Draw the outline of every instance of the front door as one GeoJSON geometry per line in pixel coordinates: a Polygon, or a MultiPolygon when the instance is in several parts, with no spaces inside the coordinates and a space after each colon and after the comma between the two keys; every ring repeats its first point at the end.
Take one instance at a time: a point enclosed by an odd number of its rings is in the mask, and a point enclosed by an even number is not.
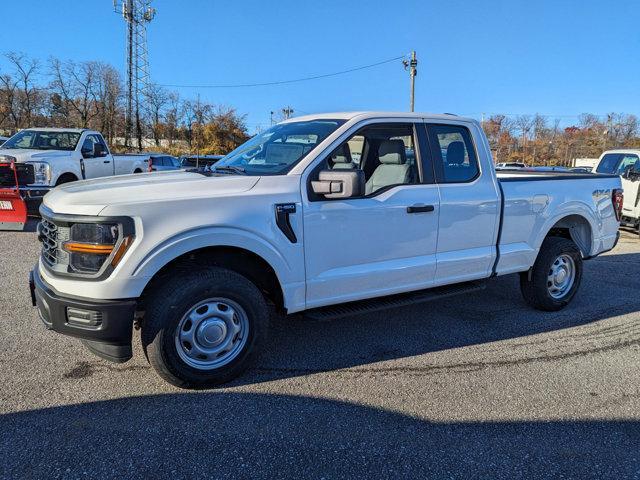
{"type": "Polygon", "coordinates": [[[323,197],[315,197],[309,186],[305,186],[304,225],[305,260],[307,285],[306,298],[308,308],[429,287],[433,283],[436,265],[436,250],[439,203],[438,187],[433,183],[432,171],[428,161],[426,140],[420,132],[421,142],[416,142],[418,131],[413,123],[386,123],[369,125],[359,130],[323,160],[311,173],[311,180],[315,180],[321,169],[363,169],[366,183],[364,195],[358,198],[328,200],[323,197]]]}
{"type": "Polygon", "coordinates": [[[109,155],[103,140],[98,135],[90,134],[86,136],[81,149],[81,152],[83,159],[82,161],[84,165],[84,175],[86,179],[108,176],[114,175],[113,164],[113,159],[111,155],[109,155]],[[103,145],[104,155],[97,157],[93,157],[93,146],[97,143],[103,145]]]}

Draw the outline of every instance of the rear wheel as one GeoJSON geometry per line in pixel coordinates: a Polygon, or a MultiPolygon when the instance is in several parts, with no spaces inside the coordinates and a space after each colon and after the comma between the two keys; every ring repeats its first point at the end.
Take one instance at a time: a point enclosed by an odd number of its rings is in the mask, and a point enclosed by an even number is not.
{"type": "Polygon", "coordinates": [[[238,376],[246,369],[265,336],[268,323],[268,308],[263,296],[256,286],[244,277],[232,271],[215,267],[203,268],[173,276],[145,301],[148,305],[142,328],[142,344],[149,361],[159,375],[171,384],[185,388],[212,386],[226,382],[238,376]]]}
{"type": "Polygon", "coordinates": [[[527,303],[537,309],[547,311],[557,311],[569,304],[576,292],[581,282],[583,267],[583,262],[581,252],[574,242],[568,239],[560,237],[547,237],[541,247],[537,259],[530,271],[521,273],[520,279],[522,295],[527,303]]]}

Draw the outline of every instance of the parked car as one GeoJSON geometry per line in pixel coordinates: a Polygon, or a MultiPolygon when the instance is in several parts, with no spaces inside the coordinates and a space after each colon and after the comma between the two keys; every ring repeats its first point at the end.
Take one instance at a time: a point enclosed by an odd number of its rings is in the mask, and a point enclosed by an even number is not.
{"type": "Polygon", "coordinates": [[[621,176],[622,185],[624,190],[624,204],[622,210],[621,224],[626,227],[636,229],[640,236],[640,149],[618,149],[603,152],[596,168],[596,173],[607,174],[613,174],[621,176]]]}
{"type": "Polygon", "coordinates": [[[184,168],[193,168],[210,167],[224,157],[224,155],[194,155],[192,156],[184,156],[180,157],[181,167],[184,168]]]}
{"type": "Polygon", "coordinates": [[[0,148],[0,161],[26,164],[27,170],[25,178],[30,178],[29,183],[20,185],[21,193],[28,203],[30,210],[37,207],[45,194],[55,186],[81,179],[87,179],[132,173],[140,173],[148,170],[148,156],[130,155],[112,155],[101,134],[95,131],[83,129],[32,128],[22,130],[11,137],[0,148]]]}
{"type": "Polygon", "coordinates": [[[240,375],[265,340],[271,306],[285,313],[305,312],[306,316],[329,319],[479,290],[488,278],[519,272],[521,291],[527,304],[544,311],[557,311],[570,303],[581,283],[584,261],[615,247],[623,198],[618,175],[584,175],[567,172],[495,172],[487,140],[478,121],[450,115],[369,112],[321,114],[287,120],[255,136],[220,160],[211,171],[195,170],[167,173],[142,183],[135,177],[99,179],[58,187],[45,196],[39,235],[43,242],[40,260],[31,275],[33,299],[47,328],[82,339],[90,352],[119,363],[131,359],[133,320],[141,330],[141,344],[150,363],[161,377],[180,388],[217,385],[240,375]],[[354,137],[362,138],[363,149],[357,166],[350,154],[354,137]],[[407,162],[407,148],[415,152],[414,163],[407,162]]]}
{"type": "Polygon", "coordinates": [[[158,153],[149,154],[149,171],[159,171],[178,170],[182,168],[181,161],[177,158],[166,154],[158,153]]]}
{"type": "Polygon", "coordinates": [[[509,169],[518,169],[525,168],[528,166],[524,163],[518,162],[501,162],[496,165],[496,170],[509,169]]]}

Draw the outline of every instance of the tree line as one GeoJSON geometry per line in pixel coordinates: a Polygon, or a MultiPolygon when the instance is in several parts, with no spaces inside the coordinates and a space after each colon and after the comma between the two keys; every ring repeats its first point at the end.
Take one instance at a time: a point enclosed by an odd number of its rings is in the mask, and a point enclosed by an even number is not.
{"type": "Polygon", "coordinates": [[[638,119],[635,115],[615,113],[608,114],[605,118],[586,113],[579,116],[575,124],[561,128],[559,118],[550,123],[548,117],[540,115],[520,115],[513,117],[497,114],[491,116],[481,124],[488,138],[496,162],[523,162],[530,165],[551,165],[570,166],[574,158],[597,158],[604,150],[616,148],[639,148],[640,144],[638,119]]]}
{"type": "MultiPolygon", "coordinates": [[[[97,61],[64,61],[52,57],[45,63],[21,53],[11,52],[4,54],[8,64],[6,71],[0,71],[0,131],[10,135],[21,129],[31,127],[68,127],[98,129],[116,150],[124,149],[126,99],[124,83],[121,75],[112,65],[97,61]]],[[[167,151],[176,154],[189,152],[203,154],[221,154],[230,151],[248,138],[245,119],[232,108],[195,99],[181,98],[179,94],[152,83],[143,96],[141,111],[144,136],[153,140],[147,149],[167,151]]]]}
{"type": "MultiPolygon", "coordinates": [[[[20,53],[11,52],[4,55],[8,64],[6,71],[0,71],[0,131],[8,135],[27,127],[42,126],[90,128],[100,131],[116,150],[124,148],[126,99],[124,83],[121,74],[112,66],[100,61],[61,61],[55,57],[43,62],[20,53]]],[[[574,125],[562,126],[560,120],[537,114],[512,116],[496,114],[481,122],[497,162],[517,161],[533,165],[570,165],[573,158],[598,157],[603,150],[622,147],[640,147],[638,119],[635,115],[612,113],[603,118],[590,114],[581,114],[574,125]]],[[[152,83],[144,94],[141,114],[145,138],[153,139],[148,149],[167,151],[175,154],[188,152],[206,154],[227,153],[249,137],[244,116],[238,114],[235,109],[195,99],[182,98],[178,93],[152,83]]]]}

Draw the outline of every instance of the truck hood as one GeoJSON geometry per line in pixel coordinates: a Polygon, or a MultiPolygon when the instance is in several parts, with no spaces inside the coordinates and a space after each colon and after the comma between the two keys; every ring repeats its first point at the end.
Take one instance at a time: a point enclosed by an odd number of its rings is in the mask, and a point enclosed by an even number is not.
{"type": "Polygon", "coordinates": [[[250,190],[261,177],[228,175],[207,177],[200,174],[182,171],[170,171],[117,176],[74,182],[62,185],[50,191],[44,198],[43,203],[54,212],[81,215],[98,215],[105,207],[121,204],[151,203],[157,201],[161,201],[232,195],[250,190]]]}
{"type": "Polygon", "coordinates": [[[17,163],[24,163],[30,161],[48,161],[53,159],[70,157],[73,151],[55,150],[20,149],[0,149],[0,156],[5,155],[12,156],[16,158],[17,163]]]}

